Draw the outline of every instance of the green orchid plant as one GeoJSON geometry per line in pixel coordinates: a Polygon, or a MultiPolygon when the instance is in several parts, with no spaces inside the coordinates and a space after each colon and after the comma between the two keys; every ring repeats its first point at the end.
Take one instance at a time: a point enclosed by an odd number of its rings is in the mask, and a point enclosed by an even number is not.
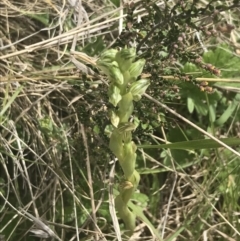
{"type": "Polygon", "coordinates": [[[109,148],[118,159],[123,171],[124,176],[119,185],[119,194],[115,200],[115,207],[118,212],[119,217],[124,221],[125,226],[128,231],[128,235],[130,235],[134,232],[136,215],[128,209],[128,203],[138,186],[140,179],[140,175],[135,169],[136,160],[137,156],[136,152],[137,148],[135,144],[132,140],[132,133],[136,128],[135,124],[130,121],[134,108],[134,101],[139,101],[151,82],[146,79],[142,79],[138,80],[138,78],[141,74],[145,63],[144,59],[135,60],[136,56],[136,49],[132,48],[126,48],[119,51],[115,49],[110,49],[102,53],[102,54],[97,62],[97,66],[107,75],[110,83],[108,93],[109,101],[115,108],[110,113],[110,118],[112,126],[112,132],[110,138],[109,148]]]}

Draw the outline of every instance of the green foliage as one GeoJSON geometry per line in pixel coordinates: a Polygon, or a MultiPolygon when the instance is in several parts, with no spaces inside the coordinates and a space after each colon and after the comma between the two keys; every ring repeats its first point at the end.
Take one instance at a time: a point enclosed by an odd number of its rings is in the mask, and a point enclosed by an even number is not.
{"type": "MultiPolygon", "coordinates": [[[[232,115],[236,109],[239,102],[239,94],[237,94],[233,97],[232,101],[229,105],[223,102],[223,96],[221,91],[215,90],[213,94],[208,95],[204,92],[196,85],[190,85],[186,82],[180,84],[180,94],[183,99],[186,99],[188,110],[191,113],[193,113],[195,109],[197,113],[203,116],[209,115],[209,119],[210,123],[214,123],[218,126],[223,125],[232,115]],[[218,113],[218,109],[220,109],[221,117],[218,113]],[[224,110],[220,107],[224,105],[224,110]]],[[[203,55],[203,61],[208,64],[211,64],[220,69],[222,77],[227,78],[234,78],[239,73],[240,69],[240,59],[238,58],[230,52],[230,48],[225,45],[220,45],[214,49],[209,51],[203,55]]],[[[182,71],[184,73],[195,73],[196,77],[198,76],[211,77],[215,77],[206,70],[202,70],[195,64],[191,63],[187,63],[183,66],[182,71]]]]}
{"type": "Polygon", "coordinates": [[[58,127],[52,120],[50,117],[45,116],[45,117],[38,120],[39,126],[40,129],[45,137],[47,142],[53,142],[57,141],[58,143],[58,149],[61,150],[66,150],[67,146],[66,139],[64,135],[66,128],[67,130],[67,125],[63,125],[62,127],[58,127]]]}
{"type": "Polygon", "coordinates": [[[184,83],[180,85],[181,91],[180,89],[180,94],[182,98],[187,100],[187,106],[190,113],[193,113],[194,110],[196,110],[198,114],[205,116],[209,113],[210,109],[209,109],[211,105],[214,108],[216,108],[218,103],[221,98],[221,92],[215,91],[214,93],[207,96],[205,92],[202,92],[197,86],[186,84],[188,83],[184,83]]]}
{"type": "Polygon", "coordinates": [[[46,26],[49,26],[49,14],[47,13],[43,13],[39,14],[25,14],[28,16],[40,22],[46,26]]]}
{"type": "Polygon", "coordinates": [[[102,53],[105,48],[106,47],[102,36],[98,36],[100,37],[97,37],[93,39],[88,43],[81,49],[80,50],[87,54],[91,56],[95,56],[100,54],[101,53],[102,53]]]}
{"type": "Polygon", "coordinates": [[[217,126],[221,126],[231,118],[234,112],[239,113],[239,110],[237,110],[240,100],[240,94],[236,94],[234,98],[230,104],[229,102],[229,105],[219,118],[215,121],[215,123],[217,126]]]}
{"type": "Polygon", "coordinates": [[[205,63],[210,63],[215,66],[221,70],[221,77],[224,78],[230,78],[239,77],[240,65],[240,58],[238,57],[233,53],[231,48],[226,44],[218,45],[215,49],[211,50],[210,50],[203,55],[203,59],[205,63]]]}

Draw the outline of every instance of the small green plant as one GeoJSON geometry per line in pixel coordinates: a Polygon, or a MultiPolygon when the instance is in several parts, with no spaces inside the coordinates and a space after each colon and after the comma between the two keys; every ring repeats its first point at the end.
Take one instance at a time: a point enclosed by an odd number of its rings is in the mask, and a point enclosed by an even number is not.
{"type": "Polygon", "coordinates": [[[129,236],[133,233],[135,226],[135,220],[136,218],[135,213],[131,212],[128,207],[128,203],[139,183],[140,177],[139,173],[135,169],[136,158],[137,156],[136,152],[137,148],[135,144],[132,140],[132,131],[136,130],[136,125],[129,120],[133,112],[134,106],[134,101],[139,101],[146,90],[150,83],[147,79],[136,80],[141,73],[146,60],[140,58],[138,61],[134,62],[136,55],[136,50],[133,48],[118,50],[112,49],[105,51],[101,56],[97,63],[99,68],[108,76],[110,83],[108,94],[110,103],[117,109],[110,112],[110,118],[112,125],[112,132],[110,136],[110,140],[109,147],[118,159],[124,173],[124,176],[119,186],[119,194],[115,200],[115,206],[118,213],[124,222],[129,236]]]}

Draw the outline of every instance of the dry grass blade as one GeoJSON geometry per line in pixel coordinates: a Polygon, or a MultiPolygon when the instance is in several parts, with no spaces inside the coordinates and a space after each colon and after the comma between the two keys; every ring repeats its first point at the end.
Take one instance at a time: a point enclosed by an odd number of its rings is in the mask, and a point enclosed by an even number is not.
{"type": "MultiPolygon", "coordinates": [[[[75,158],[84,159],[83,153],[79,154],[79,148],[84,150],[83,140],[78,143],[80,130],[79,122],[79,103],[84,103],[85,112],[91,110],[88,94],[91,94],[91,88],[82,88],[86,83],[82,80],[86,74],[93,79],[86,82],[95,87],[94,81],[98,78],[92,69],[95,65],[96,57],[91,57],[79,50],[93,38],[105,34],[118,18],[113,15],[117,12],[112,5],[106,13],[103,7],[90,2],[78,1],[53,1],[37,0],[31,3],[24,1],[20,3],[5,0],[0,3],[0,66],[0,100],[5,106],[0,115],[1,140],[1,173],[7,181],[0,189],[5,201],[1,207],[1,211],[5,214],[3,218],[5,223],[1,231],[12,230],[6,240],[13,238],[16,232],[22,233],[17,240],[25,239],[29,235],[20,231],[26,221],[19,217],[17,209],[12,206],[10,200],[13,196],[23,213],[39,227],[30,228],[28,221],[27,226],[34,235],[43,238],[53,237],[59,240],[65,240],[66,230],[70,230],[69,239],[76,237],[79,241],[81,237],[90,235],[106,240],[99,225],[103,221],[98,219],[97,213],[104,199],[101,197],[96,204],[94,200],[95,195],[92,187],[89,199],[84,192],[87,182],[75,158]],[[11,212],[17,213],[13,220],[17,220],[17,224],[12,227],[11,222],[5,220],[11,212]],[[55,224],[56,230],[47,225],[38,218],[44,213],[44,219],[55,224]],[[34,215],[24,211],[24,206],[33,207],[34,215]],[[89,210],[88,200],[92,200],[92,214],[89,210]],[[91,231],[93,222],[96,226],[95,233],[91,231]],[[13,173],[9,168],[9,163],[13,163],[13,173]],[[63,226],[66,222],[70,222],[68,227],[63,226]],[[79,182],[79,176],[84,179],[79,182]],[[67,141],[71,139],[71,146],[67,141]],[[76,220],[72,226],[72,219],[76,220]],[[57,237],[55,233],[62,234],[57,237]],[[25,87],[20,89],[21,84],[25,87]]],[[[91,182],[92,160],[89,159],[88,171],[89,185],[91,182]]],[[[101,80],[97,79],[97,85],[104,89],[101,80]]],[[[98,191],[102,195],[104,191],[98,191]]]]}
{"type": "Polygon", "coordinates": [[[114,202],[113,186],[114,182],[114,176],[115,164],[114,164],[111,169],[110,173],[109,177],[110,176],[109,193],[109,208],[110,214],[112,218],[113,222],[113,225],[117,238],[118,241],[122,241],[120,229],[119,224],[116,213],[114,202]]]}
{"type": "Polygon", "coordinates": [[[49,238],[50,237],[55,238],[60,241],[62,241],[51,229],[38,218],[34,217],[34,216],[27,212],[23,209],[21,211],[23,212],[26,217],[30,218],[39,229],[34,229],[30,231],[32,232],[39,237],[45,238],[49,238]]]}
{"type": "MultiPolygon", "coordinates": [[[[93,187],[92,173],[90,163],[89,154],[89,150],[87,142],[86,134],[85,133],[84,127],[81,123],[81,134],[82,132],[83,141],[86,153],[87,168],[88,182],[90,194],[91,202],[92,212],[92,216],[95,228],[97,225],[96,211],[95,204],[95,200],[94,196],[93,187]]],[[[96,233],[95,239],[98,240],[98,236],[96,233]]]]}

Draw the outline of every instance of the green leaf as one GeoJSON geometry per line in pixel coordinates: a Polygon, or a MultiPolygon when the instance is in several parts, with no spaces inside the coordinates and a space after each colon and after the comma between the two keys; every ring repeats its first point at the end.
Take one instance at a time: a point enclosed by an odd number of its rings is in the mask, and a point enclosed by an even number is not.
{"type": "Polygon", "coordinates": [[[192,98],[188,97],[187,99],[187,103],[188,111],[191,113],[193,113],[194,109],[194,102],[192,98]]]}
{"type": "Polygon", "coordinates": [[[194,108],[197,112],[197,113],[202,115],[205,116],[207,115],[209,111],[209,106],[207,105],[217,105],[217,104],[221,97],[221,93],[219,91],[215,91],[214,93],[208,95],[208,101],[206,101],[206,93],[201,91],[200,90],[198,87],[185,82],[185,83],[180,84],[180,93],[182,97],[187,99],[187,105],[190,98],[193,103],[189,103],[190,105],[190,111],[194,103],[194,108]]]}
{"type": "Polygon", "coordinates": [[[212,124],[215,120],[216,118],[216,111],[213,105],[210,105],[209,108],[209,119],[212,124]]]}
{"type": "Polygon", "coordinates": [[[220,119],[217,119],[215,123],[217,124],[215,125],[219,125],[219,126],[224,124],[232,115],[236,108],[239,104],[239,101],[237,99],[240,95],[240,94],[237,94],[235,98],[225,111],[219,118],[220,119]]]}
{"type": "Polygon", "coordinates": [[[226,78],[230,78],[237,77],[239,76],[240,68],[240,58],[235,55],[230,47],[226,44],[222,44],[215,49],[211,50],[203,54],[203,59],[205,63],[210,63],[221,70],[221,77],[226,78]]]}
{"type": "MultiPolygon", "coordinates": [[[[142,175],[155,174],[166,172],[169,172],[169,169],[172,169],[172,163],[168,164],[170,165],[163,165],[166,167],[158,168],[153,168],[155,169],[147,168],[142,168],[137,170],[141,176],[142,175]]],[[[176,164],[177,164],[175,168],[177,169],[175,170],[183,170],[185,168],[195,165],[200,162],[200,158],[199,160],[195,161],[197,160],[191,161],[187,160],[186,162],[179,164],[177,161],[176,164]]]]}
{"type": "Polygon", "coordinates": [[[49,14],[47,13],[43,14],[25,14],[28,16],[42,23],[46,26],[49,26],[49,14]]]}
{"type": "MultiPolygon", "coordinates": [[[[179,142],[169,144],[153,145],[138,145],[138,148],[143,148],[145,149],[150,148],[155,148],[160,149],[160,148],[179,149],[202,149],[219,148],[223,146],[211,139],[202,139],[200,140],[195,140],[179,142]]],[[[219,140],[226,144],[230,146],[235,146],[240,145],[240,139],[238,138],[224,138],[219,140]]]]}
{"type": "Polygon", "coordinates": [[[95,125],[93,129],[94,133],[99,134],[100,133],[100,129],[98,125],[95,125]]]}
{"type": "MultiPolygon", "coordinates": [[[[98,55],[104,51],[105,47],[105,40],[103,40],[103,36],[99,36],[97,37],[91,37],[91,39],[89,39],[89,43],[88,43],[81,49],[80,47],[80,51],[81,51],[87,54],[87,55],[94,56],[98,55]]],[[[75,27],[76,26],[72,26],[71,28],[75,27]]]]}
{"type": "Polygon", "coordinates": [[[149,219],[145,216],[144,211],[145,210],[141,207],[138,207],[140,206],[134,204],[130,201],[128,204],[128,205],[139,219],[146,224],[150,231],[157,237],[159,241],[163,241],[162,240],[159,230],[155,229],[155,228],[149,219]]]}
{"type": "Polygon", "coordinates": [[[199,70],[196,65],[188,62],[188,63],[185,64],[182,70],[184,73],[194,72],[198,72],[199,70]]]}
{"type": "Polygon", "coordinates": [[[134,199],[139,203],[141,203],[141,205],[146,205],[149,201],[149,197],[146,195],[142,193],[134,193],[133,198],[134,199]]]}
{"type": "MultiPolygon", "coordinates": [[[[155,229],[155,228],[149,220],[145,215],[144,212],[144,208],[141,207],[132,203],[130,200],[128,203],[128,206],[137,217],[146,224],[150,231],[157,237],[159,241],[163,241],[162,240],[159,230],[155,229]]],[[[115,189],[113,189],[113,191],[115,196],[119,195],[119,191],[118,191],[115,189]]]]}

